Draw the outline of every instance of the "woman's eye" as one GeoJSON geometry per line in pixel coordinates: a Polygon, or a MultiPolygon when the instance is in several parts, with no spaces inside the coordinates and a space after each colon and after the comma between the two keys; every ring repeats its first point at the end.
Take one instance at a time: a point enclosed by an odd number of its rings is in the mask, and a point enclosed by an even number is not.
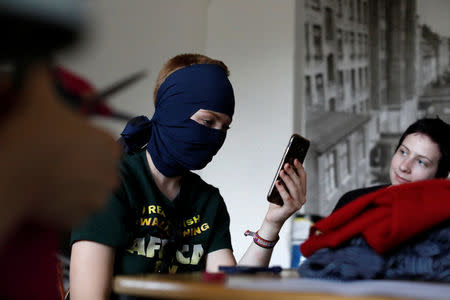
{"type": "Polygon", "coordinates": [[[404,150],[400,150],[400,154],[402,155],[406,155],[406,151],[404,150]]]}
{"type": "Polygon", "coordinates": [[[203,125],[207,126],[211,126],[212,125],[212,121],[208,119],[202,119],[202,121],[203,125]]]}
{"type": "Polygon", "coordinates": [[[423,160],[419,159],[418,161],[419,165],[424,166],[425,166],[425,162],[423,160]]]}

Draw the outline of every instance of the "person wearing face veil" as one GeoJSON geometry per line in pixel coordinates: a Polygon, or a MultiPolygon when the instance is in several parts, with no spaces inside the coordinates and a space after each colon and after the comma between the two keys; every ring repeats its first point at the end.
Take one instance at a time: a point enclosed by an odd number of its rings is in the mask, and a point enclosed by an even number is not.
{"type": "MultiPolygon", "coordinates": [[[[119,142],[125,149],[121,165],[121,186],[112,196],[106,208],[72,232],[72,248],[70,286],[72,300],[92,298],[101,294],[101,299],[107,299],[111,291],[111,277],[116,274],[163,273],[178,273],[200,271],[217,272],[220,266],[237,265],[232,250],[230,231],[230,217],[225,203],[217,188],[205,182],[191,171],[205,168],[224,143],[234,113],[235,103],[232,85],[228,79],[229,71],[223,62],[198,54],[181,54],[170,59],[163,67],[159,74],[154,92],[155,110],[153,117],[139,116],[129,121],[122,133],[119,142]]],[[[284,206],[271,204],[259,230],[254,234],[253,241],[239,263],[256,266],[267,266],[281,227],[286,220],[305,203],[306,172],[298,161],[291,167],[285,166],[281,175],[286,187],[279,183],[277,187],[284,201],[284,206]]]]}

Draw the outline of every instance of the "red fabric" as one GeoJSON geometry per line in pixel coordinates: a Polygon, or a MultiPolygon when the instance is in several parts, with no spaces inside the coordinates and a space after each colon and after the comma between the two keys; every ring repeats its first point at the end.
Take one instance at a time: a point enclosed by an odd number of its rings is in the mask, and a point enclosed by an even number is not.
{"type": "Polygon", "coordinates": [[[0,254],[0,299],[22,300],[26,299],[47,300],[55,300],[60,299],[57,287],[57,259],[56,255],[58,242],[56,232],[38,226],[34,224],[27,224],[14,234],[5,243],[0,254]]]}
{"type": "Polygon", "coordinates": [[[202,274],[202,281],[205,282],[223,283],[224,282],[226,278],[226,274],[222,273],[212,273],[204,271],[202,274]]]}
{"type": "Polygon", "coordinates": [[[83,99],[87,99],[89,97],[96,94],[96,90],[92,84],[91,84],[85,79],[71,71],[61,66],[56,66],[55,71],[56,77],[66,92],[79,98],[81,102],[80,111],[84,113],[91,113],[104,116],[112,116],[112,109],[103,102],[98,103],[88,112],[87,102],[83,103],[83,99]]]}
{"type": "Polygon", "coordinates": [[[410,238],[450,218],[450,180],[436,179],[387,187],[359,198],[336,211],[329,216],[311,226],[309,238],[299,247],[303,256],[308,257],[321,248],[336,247],[359,234],[362,234],[366,241],[377,253],[382,254],[395,247],[410,238]]]}

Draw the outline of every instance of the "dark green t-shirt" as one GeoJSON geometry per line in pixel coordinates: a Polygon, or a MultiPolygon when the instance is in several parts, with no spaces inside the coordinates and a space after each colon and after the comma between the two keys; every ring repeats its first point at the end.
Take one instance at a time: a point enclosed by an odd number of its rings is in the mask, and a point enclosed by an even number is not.
{"type": "Polygon", "coordinates": [[[204,270],[205,266],[206,254],[219,249],[232,249],[229,228],[230,221],[226,206],[217,188],[206,183],[196,174],[189,172],[182,177],[180,193],[173,201],[168,200],[158,189],[151,175],[146,157],[146,150],[135,154],[125,155],[121,164],[121,186],[110,198],[105,208],[91,216],[83,225],[72,231],[71,243],[82,240],[89,240],[113,247],[115,251],[115,259],[114,274],[134,274],[155,272],[159,267],[162,261],[168,261],[168,257],[162,258],[169,253],[176,257],[170,264],[170,273],[190,272],[204,270]],[[177,245],[178,250],[169,252],[164,250],[164,245],[177,245]]]}

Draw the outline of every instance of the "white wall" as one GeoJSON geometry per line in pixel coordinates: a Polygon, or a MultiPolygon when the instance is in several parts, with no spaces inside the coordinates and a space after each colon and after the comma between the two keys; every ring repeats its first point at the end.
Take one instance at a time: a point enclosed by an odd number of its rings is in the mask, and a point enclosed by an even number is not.
{"type": "MultiPolygon", "coordinates": [[[[99,88],[103,87],[127,75],[143,69],[148,70],[148,76],[132,87],[112,97],[110,101],[113,106],[134,114],[144,114],[149,116],[153,115],[153,90],[156,77],[164,62],[174,55],[184,52],[204,52],[206,25],[206,16],[207,0],[126,0],[90,0],[83,2],[89,18],[89,25],[85,41],[76,49],[61,56],[61,60],[64,64],[88,78],[99,88]]],[[[111,128],[115,134],[119,134],[124,125],[120,122],[106,122],[107,127],[111,128]]]]}
{"type": "Polygon", "coordinates": [[[450,37],[450,20],[448,16],[450,9],[450,1],[446,0],[417,0],[417,12],[419,16],[421,22],[429,25],[433,31],[435,31],[441,35],[448,37],[450,37]]]}
{"type": "MultiPolygon", "coordinates": [[[[199,52],[224,61],[231,70],[230,79],[234,87],[236,100],[236,113],[225,145],[210,165],[200,173],[207,182],[219,187],[230,212],[232,240],[236,258],[240,259],[252,240],[243,236],[245,229],[258,230],[268,207],[266,195],[277,167],[283,150],[293,129],[294,81],[295,0],[274,1],[270,0],[169,0],[93,0],[85,2],[94,22],[86,46],[60,58],[63,63],[87,77],[98,87],[102,87],[132,72],[145,68],[151,72],[147,78],[132,88],[112,98],[111,102],[115,107],[137,114],[153,115],[152,94],[157,73],[166,59],[183,52],[199,52]]],[[[289,221],[280,234],[280,241],[275,249],[271,263],[288,267],[290,257],[289,221]]],[[[109,123],[114,133],[118,134],[125,124],[109,123]]]]}
{"type": "MultiPolygon", "coordinates": [[[[251,241],[243,235],[245,229],[257,230],[262,222],[268,207],[266,196],[283,151],[293,130],[294,72],[294,27],[295,1],[249,0],[213,0],[209,2],[208,13],[206,48],[207,55],[220,58],[229,66],[231,74],[230,79],[234,87],[236,102],[236,110],[226,142],[222,149],[212,163],[201,172],[203,178],[214,185],[219,187],[227,205],[231,216],[231,231],[236,259],[240,259],[251,241]]],[[[275,248],[271,264],[289,265],[290,252],[289,243],[289,235],[290,221],[280,234],[280,244],[275,248]]]]}

